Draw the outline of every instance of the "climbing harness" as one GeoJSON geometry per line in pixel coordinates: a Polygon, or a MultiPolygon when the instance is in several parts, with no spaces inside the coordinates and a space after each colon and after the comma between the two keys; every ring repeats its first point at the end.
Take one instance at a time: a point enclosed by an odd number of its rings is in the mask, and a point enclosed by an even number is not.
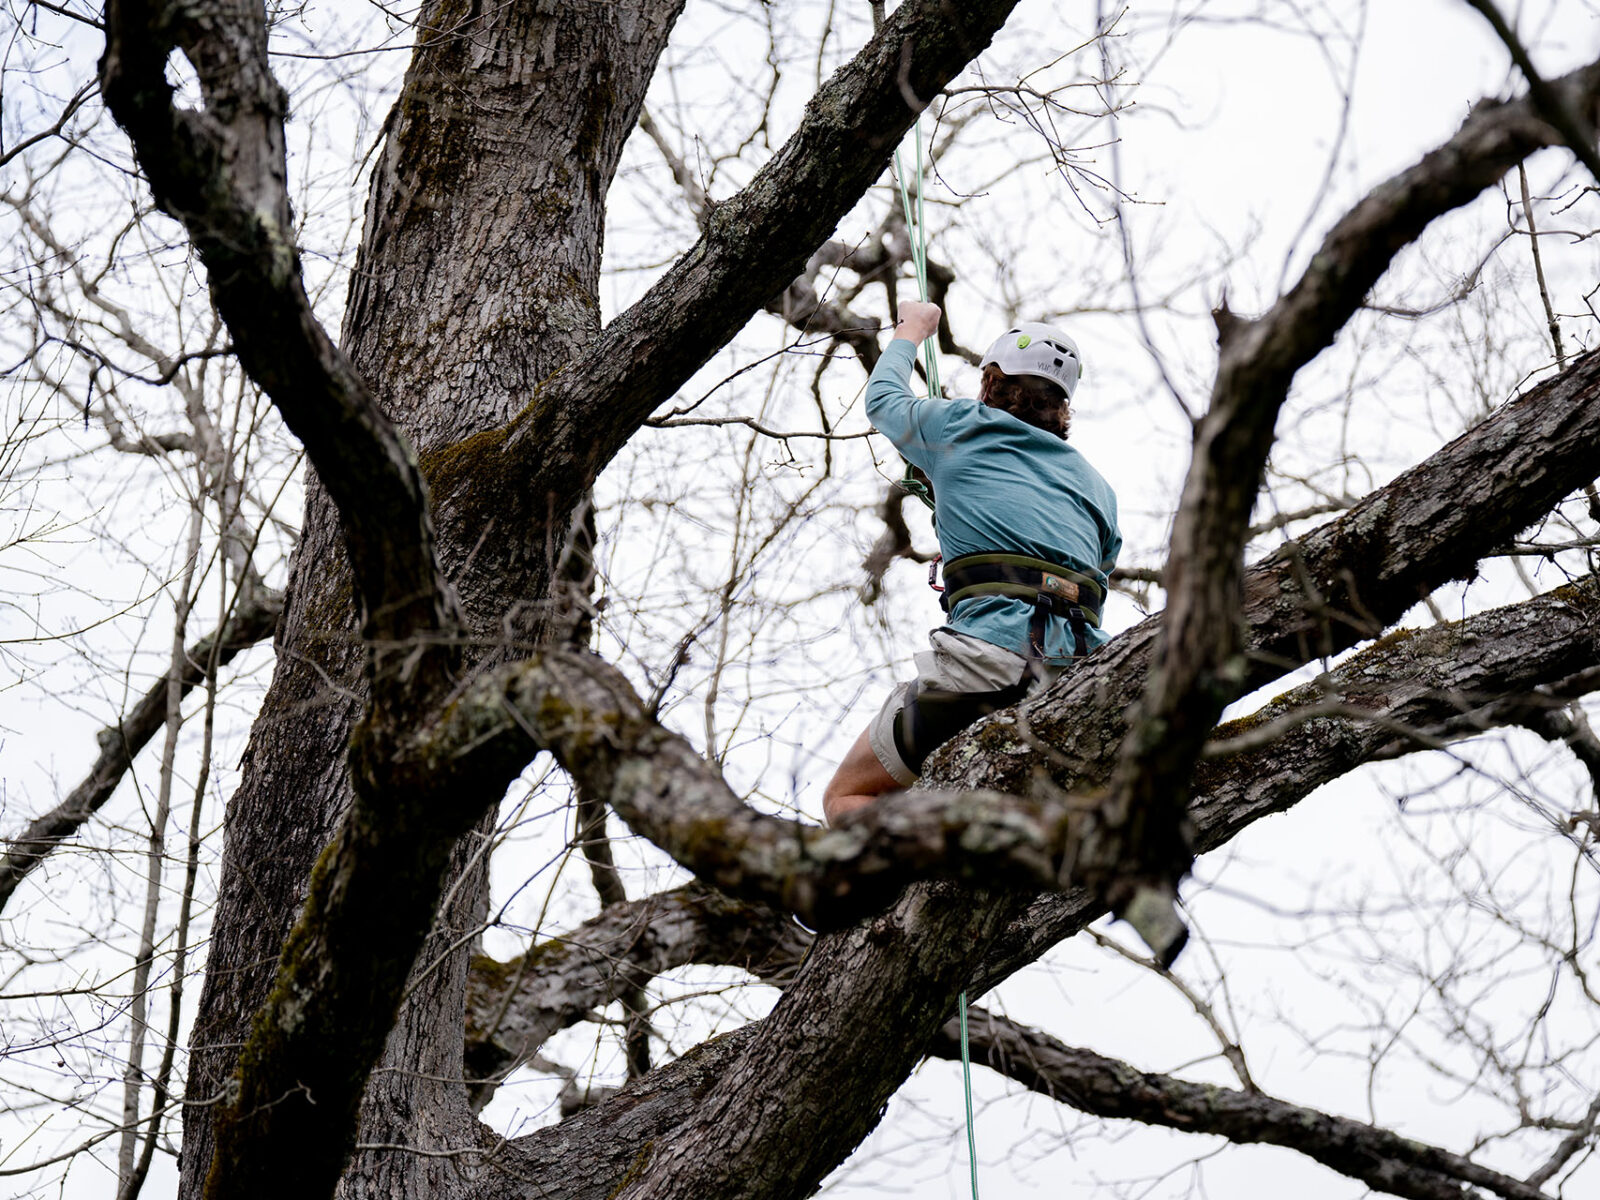
{"type": "Polygon", "coordinates": [[[941,607],[948,613],[964,599],[986,595],[999,595],[1028,601],[1035,607],[1030,627],[1030,656],[1042,659],[1048,616],[1053,614],[1068,619],[1074,634],[1074,657],[1083,657],[1089,653],[1088,626],[1100,626],[1103,595],[1100,583],[1087,574],[1021,554],[990,552],[963,555],[944,565],[941,607]]]}
{"type": "Polygon", "coordinates": [[[914,688],[897,714],[893,729],[895,747],[905,765],[919,775],[928,756],[938,747],[986,715],[1014,705],[1025,698],[1038,675],[1037,667],[1045,658],[1045,639],[1050,615],[1067,618],[1073,633],[1073,657],[1084,657],[1090,652],[1089,629],[1100,625],[1103,596],[1102,584],[1090,575],[1022,554],[990,552],[963,555],[943,565],[944,587],[938,584],[940,562],[937,558],[930,567],[929,584],[942,594],[939,603],[947,613],[964,600],[984,596],[1001,596],[1028,601],[1034,608],[1029,630],[1030,669],[1014,684],[990,691],[959,692],[914,688]]]}
{"type": "Polygon", "coordinates": [[[1072,617],[1069,607],[1079,609],[1078,617],[1098,627],[1101,619],[1102,591],[1100,583],[1090,575],[1048,561],[1014,553],[990,552],[966,554],[943,564],[944,585],[940,604],[946,611],[969,597],[983,595],[1002,595],[1036,602],[1041,595],[1060,610],[1060,615],[1072,617]]]}

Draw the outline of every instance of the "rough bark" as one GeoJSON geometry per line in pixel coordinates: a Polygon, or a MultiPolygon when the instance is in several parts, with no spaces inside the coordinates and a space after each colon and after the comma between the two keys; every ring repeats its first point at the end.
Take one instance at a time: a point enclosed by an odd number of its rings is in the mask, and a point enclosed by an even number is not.
{"type": "MultiPolygon", "coordinates": [[[[1225,740],[1281,720],[1281,733],[1271,741],[1199,764],[1189,811],[1199,853],[1218,847],[1260,818],[1286,810],[1318,788],[1368,761],[1436,747],[1445,740],[1517,722],[1517,708],[1502,703],[1508,695],[1530,703],[1556,704],[1594,689],[1600,681],[1594,666],[1600,659],[1600,596],[1593,576],[1531,601],[1416,632],[1398,631],[1353,657],[1323,679],[1283,694],[1256,714],[1216,730],[1225,740]]],[[[1106,910],[1086,888],[1039,897],[996,944],[974,978],[972,993],[979,994],[1062,939],[1080,931],[1106,910]]]]}
{"type": "MultiPolygon", "coordinates": [[[[453,3],[430,6],[374,182],[362,251],[352,282],[344,343],[362,377],[423,449],[501,423],[530,389],[594,335],[603,193],[679,3],[546,10],[538,5],[499,7],[480,14],[453,3]],[[570,104],[571,96],[593,97],[592,106],[570,104]]],[[[304,897],[309,868],[350,801],[344,751],[361,707],[361,647],[355,642],[354,583],[345,565],[338,515],[319,477],[314,478],[279,649],[279,669],[247,756],[246,781],[231,805],[228,848],[213,963],[197,1021],[190,1095],[213,1095],[222,1090],[249,1015],[263,1000],[290,922],[304,897]]],[[[459,1012],[465,953],[419,982],[392,1038],[391,1055],[426,1080],[460,1078],[460,1037],[438,1037],[437,1005],[459,1012]]],[[[423,1147],[471,1128],[462,1090],[383,1075],[389,1093],[432,1092],[370,1105],[385,1136],[407,1137],[423,1147]]],[[[514,601],[547,593],[552,548],[544,535],[549,519],[513,542],[524,567],[506,583],[514,601]]],[[[212,1153],[212,1110],[188,1109],[184,1194],[195,1195],[212,1153]]],[[[435,951],[470,929],[481,903],[481,880],[456,888],[457,906],[443,918],[435,951]]],[[[465,599],[471,627],[503,640],[501,623],[516,604],[470,592],[465,599]]],[[[446,569],[458,573],[481,533],[443,546],[446,569]]],[[[515,626],[532,630],[544,614],[534,603],[515,626]]],[[[414,1162],[420,1187],[430,1171],[414,1162]]]]}
{"type": "Polygon", "coordinates": [[[526,1200],[530,1197],[557,1194],[564,1200],[612,1200],[621,1185],[636,1174],[649,1147],[661,1138],[673,1135],[688,1114],[696,1111],[752,1041],[760,1026],[752,1025],[694,1047],[687,1054],[633,1082],[608,1101],[528,1137],[508,1141],[496,1138],[463,1144],[456,1153],[461,1175],[443,1196],[470,1197],[474,1200],[526,1200]]]}
{"type": "Polygon", "coordinates": [[[804,1196],[875,1127],[888,1100],[920,1058],[926,1041],[950,1014],[970,975],[973,957],[1019,910],[1017,898],[946,884],[916,884],[892,909],[848,930],[819,939],[797,979],[675,1134],[640,1149],[640,1159],[615,1193],[619,1200],[666,1200],[673,1197],[804,1196]]]}
{"type": "Polygon", "coordinates": [[[695,962],[739,967],[772,982],[786,982],[811,944],[812,937],[779,910],[734,900],[698,885],[606,907],[598,916],[561,936],[532,947],[523,955],[504,964],[483,956],[474,957],[468,983],[466,1014],[466,1068],[481,1107],[500,1080],[556,1033],[670,969],[695,962]]]}

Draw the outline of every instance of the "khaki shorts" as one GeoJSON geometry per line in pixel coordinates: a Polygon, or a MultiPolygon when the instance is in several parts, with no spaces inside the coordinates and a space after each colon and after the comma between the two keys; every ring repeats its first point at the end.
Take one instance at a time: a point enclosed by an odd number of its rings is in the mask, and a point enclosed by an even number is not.
{"type": "Polygon", "coordinates": [[[1031,669],[1037,679],[1030,691],[1043,686],[1060,673],[1061,668],[1031,662],[1020,655],[945,626],[930,632],[931,651],[915,654],[917,678],[897,684],[869,726],[868,739],[873,752],[890,775],[903,786],[909,786],[919,775],[904,760],[896,742],[895,727],[901,713],[914,698],[929,697],[935,700],[966,694],[992,692],[1019,684],[1031,669]]]}

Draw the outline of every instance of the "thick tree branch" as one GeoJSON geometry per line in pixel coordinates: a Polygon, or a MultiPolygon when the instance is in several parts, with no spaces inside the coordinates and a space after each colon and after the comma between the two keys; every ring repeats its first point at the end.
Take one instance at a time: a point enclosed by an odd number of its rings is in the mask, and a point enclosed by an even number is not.
{"type": "MultiPolygon", "coordinates": [[[[1074,877],[1103,891],[1119,912],[1141,894],[1167,898],[1141,932],[1163,963],[1175,956],[1186,934],[1169,908],[1190,858],[1183,818],[1191,772],[1218,714],[1247,686],[1246,632],[1240,618],[1243,583],[1242,551],[1278,413],[1297,371],[1328,346],[1399,252],[1441,215],[1474,199],[1526,156],[1552,141],[1541,102],[1529,96],[1510,103],[1481,102],[1451,139],[1370,193],[1333,227],[1297,284],[1261,318],[1247,322],[1219,312],[1220,359],[1209,410],[1198,429],[1192,463],[1174,526],[1164,580],[1168,598],[1144,696],[1128,732],[1100,819],[1102,828],[1072,865],[1074,877]]],[[[1600,62],[1550,85],[1563,104],[1592,117],[1600,100],[1600,62]]]]}
{"type": "Polygon", "coordinates": [[[1594,122],[1562,89],[1545,80],[1534,66],[1527,50],[1492,0],[1466,0],[1488,22],[1507,49],[1528,85],[1529,94],[1543,117],[1557,130],[1568,147],[1590,172],[1596,182],[1600,184],[1600,154],[1596,151],[1594,122]]]}
{"type": "MultiPolygon", "coordinates": [[[[823,267],[848,267],[864,276],[875,275],[891,281],[905,257],[891,252],[880,231],[865,246],[852,248],[833,240],[824,244],[807,260],[804,269],[781,293],[767,301],[764,310],[779,317],[803,335],[823,333],[850,346],[870,371],[879,356],[876,320],[867,325],[849,312],[845,297],[835,295],[825,301],[816,286],[823,267]]],[[[640,115],[638,126],[656,146],[690,208],[702,233],[706,233],[716,206],[664,132],[645,109],[640,115]]]]}
{"type": "Polygon", "coordinates": [[[761,978],[780,981],[790,976],[813,939],[784,913],[765,906],[734,900],[699,886],[692,886],[608,907],[602,913],[562,936],[537,945],[518,958],[502,964],[481,956],[473,959],[467,999],[467,1070],[477,1083],[475,1102],[486,1102],[495,1085],[553,1035],[668,970],[691,963],[737,966],[761,978]]]}
{"type": "MultiPolygon", "coordinates": [[[[1534,688],[1546,679],[1570,674],[1574,663],[1595,662],[1597,605],[1592,581],[1575,596],[1564,590],[1532,603],[1379,645],[1350,661],[1350,678],[1335,677],[1334,685],[1373,706],[1375,720],[1332,719],[1304,724],[1273,747],[1225,766],[1216,761],[1196,784],[1203,799],[1192,807],[1199,849],[1215,847],[1258,818],[1289,806],[1321,784],[1346,772],[1367,754],[1391,742],[1394,725],[1423,726],[1431,719],[1456,713],[1474,697],[1534,688]],[[1431,675],[1421,651],[1430,645],[1437,656],[1431,675]],[[1463,663],[1459,675],[1449,665],[1452,659],[1463,663]]],[[[968,994],[976,994],[1030,961],[1059,938],[1077,931],[1104,910],[1088,891],[1079,889],[1041,901],[992,943],[976,978],[969,977],[968,994]]],[[[823,938],[814,949],[800,982],[814,972],[836,979],[841,970],[868,973],[877,980],[893,979],[910,990],[937,985],[899,958],[898,947],[887,947],[883,955],[894,959],[894,973],[879,974],[880,962],[841,961],[835,939],[823,938]]],[[[910,939],[941,935],[955,915],[950,909],[982,902],[978,897],[958,893],[945,905],[896,906],[910,939]]],[[[775,1033],[762,1032],[745,1057],[771,1066],[775,1033]]],[[[803,1058],[826,1057],[827,1037],[849,1038],[849,1031],[830,1032],[805,1043],[803,1058]]],[[[771,1088],[802,1086],[813,1072],[796,1063],[771,1088]]],[[[990,729],[986,762],[994,767],[1007,740],[990,729]]],[[[1324,698],[1320,687],[1315,697],[1304,695],[1284,703],[1303,704],[1324,698]]],[[[746,1129],[737,1140],[744,1147],[755,1141],[746,1129]]],[[[766,1090],[749,1083],[759,1100],[766,1090]]],[[[1081,709],[1064,715],[1082,718],[1081,709]]]]}
{"type": "Polygon", "coordinates": [[[944,884],[917,884],[891,909],[847,930],[819,938],[794,981],[678,1130],[645,1147],[616,1194],[616,1200],[691,1200],[713,1195],[797,1198],[813,1194],[823,1177],[875,1127],[889,1098],[920,1059],[928,1039],[953,1011],[957,994],[966,986],[974,957],[1021,911],[1015,895],[944,884]]]}
{"type": "Polygon", "coordinates": [[[312,872],[305,907],[283,946],[272,991],[255,1017],[226,1094],[214,1117],[214,1148],[203,1191],[208,1200],[264,1200],[285,1195],[324,1196],[332,1194],[353,1143],[365,1082],[383,1050],[420,948],[430,931],[454,845],[480,818],[488,796],[500,797],[519,772],[517,765],[475,757],[464,770],[458,756],[434,746],[391,748],[379,759],[371,742],[357,742],[351,755],[355,794],[352,806],[312,872]]]}
{"type": "MultiPolygon", "coordinates": [[[[968,1010],[971,1057],[1027,1088],[1089,1114],[1222,1137],[1239,1144],[1270,1144],[1292,1149],[1379,1192],[1419,1200],[1464,1200],[1484,1192],[1510,1200],[1549,1200],[1540,1189],[1445,1150],[1408,1139],[1390,1130],[1292,1104],[1261,1093],[1223,1088],[1140,1071],[1125,1062],[1066,1045],[1047,1034],[976,1008],[968,1010]]],[[[930,1045],[931,1056],[960,1059],[959,1030],[954,1021],[945,1023],[930,1045]]]]}
{"type": "MultiPolygon", "coordinates": [[[[1215,829],[1216,814],[1230,804],[1248,805],[1247,823],[1266,813],[1260,798],[1284,808],[1363,762],[1394,758],[1509,725],[1528,725],[1540,715],[1561,719],[1560,704],[1600,688],[1600,667],[1568,673],[1573,665],[1600,657],[1600,638],[1590,628],[1600,613],[1592,581],[1457,624],[1390,636],[1324,679],[1287,693],[1258,712],[1217,731],[1219,739],[1247,740],[1241,735],[1272,732],[1212,765],[1193,806],[1208,845],[1224,840],[1243,825],[1215,829]]],[[[474,1073],[479,1079],[508,1069],[558,1029],[616,998],[629,979],[643,979],[687,961],[737,965],[763,977],[779,977],[796,963],[811,939],[764,907],[741,904],[711,893],[689,889],[616,908],[509,965],[478,960],[479,981],[469,1015],[474,1073]]],[[[1034,958],[1060,935],[999,958],[979,973],[985,987],[1034,958]]],[[[1061,898],[1079,910],[1074,931],[1102,912],[1080,889],[1061,898]]]]}
{"type": "MultiPolygon", "coordinates": [[[[1284,721],[1284,734],[1269,745],[1199,764],[1189,811],[1198,852],[1214,849],[1260,818],[1288,809],[1321,786],[1368,762],[1436,747],[1442,742],[1519,722],[1527,703],[1550,704],[1600,686],[1600,593],[1591,577],[1530,601],[1419,631],[1399,631],[1359,653],[1321,679],[1283,694],[1250,716],[1216,729],[1219,740],[1294,714],[1312,714],[1337,699],[1344,712],[1284,721]]],[[[995,945],[974,978],[972,992],[980,994],[1060,941],[1077,933],[1106,910],[1090,891],[1081,888],[1043,897],[995,945]]]]}
{"type": "MultiPolygon", "coordinates": [[[[420,744],[416,757],[466,784],[476,772],[507,778],[538,750],[550,750],[583,788],[604,799],[634,829],[724,892],[790,908],[813,923],[833,928],[880,906],[914,879],[937,876],[1012,888],[1080,884],[1061,865],[1083,860],[1084,839],[1097,835],[1083,801],[1052,789],[1021,796],[990,792],[909,791],[886,798],[832,831],[759,813],[743,804],[686,740],[660,727],[622,676],[590,654],[552,652],[505,668],[470,688],[420,744]]],[[[1504,707],[1504,696],[1531,693],[1548,679],[1594,680],[1587,672],[1600,658],[1600,614],[1591,580],[1519,605],[1420,633],[1395,633],[1323,679],[1285,694],[1250,719],[1249,725],[1279,721],[1289,730],[1343,721],[1353,727],[1329,744],[1314,738],[1306,761],[1288,752],[1282,739],[1202,765],[1197,781],[1222,780],[1242,761],[1263,778],[1276,779],[1283,763],[1293,761],[1300,781],[1321,781],[1350,770],[1405,730],[1424,744],[1438,744],[1429,727],[1464,719],[1501,724],[1519,714],[1504,707]],[[1499,720],[1486,705],[1501,705],[1499,720]]],[[[1019,718],[1000,713],[985,726],[1001,737],[1019,718]]],[[[1290,804],[1309,791],[1298,786],[1274,795],[1290,804]]]]}
{"type": "Polygon", "coordinates": [[[677,1126],[700,1107],[707,1095],[754,1041],[762,1023],[755,1022],[731,1033],[699,1044],[685,1055],[630,1083],[613,1097],[554,1126],[511,1141],[493,1139],[482,1147],[463,1147],[463,1154],[482,1159],[487,1167],[471,1184],[472,1200],[525,1200],[540,1193],[541,1181],[560,1178],[562,1200],[616,1200],[620,1184],[638,1170],[649,1147],[673,1133],[677,1126]]]}
{"type": "Polygon", "coordinates": [[[948,875],[1035,890],[1053,885],[1059,874],[1058,849],[1069,805],[998,794],[913,791],[887,798],[833,831],[760,813],[744,804],[688,741],[660,726],[623,676],[591,653],[552,650],[494,672],[470,687],[451,707],[446,719],[420,737],[413,756],[466,785],[477,776],[511,777],[538,751],[549,750],[581,787],[607,803],[629,825],[722,892],[791,909],[815,926],[839,927],[883,906],[910,882],[933,875],[948,875]]]}
{"type": "MultiPolygon", "coordinates": [[[[1204,764],[1192,811],[1201,848],[1214,848],[1260,817],[1291,806],[1317,787],[1394,746],[1396,728],[1412,728],[1411,750],[1433,745],[1431,731],[1472,711],[1482,729],[1513,713],[1478,699],[1534,690],[1546,679],[1572,674],[1573,662],[1593,662],[1600,650],[1600,600],[1592,581],[1458,623],[1387,639],[1357,655],[1321,682],[1288,693],[1249,721],[1266,720],[1341,696],[1368,716],[1321,717],[1291,726],[1273,746],[1204,764]]],[[[860,958],[867,946],[896,958],[906,975],[925,980],[917,950],[949,945],[938,936],[968,929],[980,906],[961,889],[915,888],[908,908],[905,903],[851,933],[821,938],[795,986],[828,992],[837,1003],[841,989],[884,992],[881,960],[860,958]]],[[[770,1072],[774,1061],[758,1048],[780,1034],[760,1022],[697,1050],[693,1061],[669,1064],[580,1119],[623,1135],[623,1126],[648,1128],[634,1147],[664,1138],[675,1123],[668,1112],[676,1104],[683,1120],[700,1110],[704,1096],[686,1094],[687,1078],[705,1079],[706,1055],[716,1055],[718,1074],[735,1071],[740,1053],[770,1072]]],[[[1089,890],[1079,888],[1041,898],[994,939],[966,985],[978,995],[1105,912],[1089,890]]],[[[553,971],[557,986],[528,1004],[528,1029],[541,1036],[556,1022],[577,1019],[577,1004],[601,1003],[617,985],[616,972],[597,956],[586,963],[553,971]],[[578,988],[563,1012],[562,984],[578,988]]],[[[570,1147],[579,1131],[564,1125],[519,1139],[504,1150],[525,1171],[570,1147]]],[[[695,946],[694,917],[686,930],[676,909],[659,916],[677,953],[721,962],[717,938],[695,946]]],[[[609,1196],[634,1156],[614,1148],[609,1176],[598,1162],[586,1196],[609,1196]]],[[[605,946],[635,914],[620,912],[596,918],[590,927],[605,946]]],[[[850,1060],[861,1072],[896,1069],[879,1046],[850,1060]]],[[[655,948],[641,935],[638,955],[625,953],[618,969],[649,968],[655,948]]],[[[950,1014],[914,988],[916,1013],[942,1021],[950,1014]]],[[[818,1074],[834,1059],[819,1051],[798,1056],[798,1063],[822,1062],[818,1074]]],[[[517,1020],[515,1002],[501,1016],[510,1028],[517,1020]]],[[[779,947],[768,968],[795,951],[779,947]]],[[[894,1006],[892,999],[864,999],[870,1006],[894,1006]]],[[[574,930],[572,942],[586,942],[590,935],[574,930]]],[[[762,953],[754,937],[748,951],[762,953]]]]}
{"type": "MultiPolygon", "coordinates": [[[[97,737],[100,753],[85,779],[51,811],[33,820],[17,837],[9,841],[0,864],[0,911],[24,878],[105,804],[142,749],[165,723],[169,682],[164,678],[152,686],[116,726],[103,729],[97,737]]],[[[179,682],[182,696],[205,681],[207,671],[231,662],[241,652],[272,637],[283,607],[283,596],[257,588],[242,603],[231,619],[219,630],[195,643],[186,653],[186,668],[179,682]]]]}

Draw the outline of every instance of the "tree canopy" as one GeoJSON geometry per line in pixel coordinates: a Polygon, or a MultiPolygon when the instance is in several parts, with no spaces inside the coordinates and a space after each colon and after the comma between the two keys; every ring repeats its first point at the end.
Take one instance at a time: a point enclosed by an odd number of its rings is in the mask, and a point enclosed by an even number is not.
{"type": "Polygon", "coordinates": [[[9,802],[0,875],[12,1105],[4,1169],[39,1195],[113,1169],[122,1200],[162,1185],[182,1196],[789,1197],[888,1151],[867,1141],[920,1062],[957,1055],[956,996],[967,993],[979,1070],[1089,1117],[1287,1148],[1357,1186],[1412,1198],[1577,1196],[1596,1177],[1600,753],[1584,704],[1600,684],[1600,358],[1593,356],[1600,66],[1556,8],[1511,17],[1475,0],[1439,19],[1504,81],[1431,138],[1396,132],[1369,172],[1353,132],[1374,14],[1365,5],[1209,4],[1160,16],[1089,4],[695,5],[679,0],[277,10],[235,0],[109,0],[104,9],[35,3],[12,14],[4,150],[7,545],[19,697],[75,689],[100,739],[51,749],[60,778],[9,802]],[[915,786],[825,830],[820,785],[934,610],[915,598],[935,541],[861,417],[858,394],[911,274],[912,240],[888,175],[895,148],[919,120],[928,139],[929,281],[958,392],[996,321],[1045,317],[1089,332],[1073,439],[1118,482],[1128,535],[1113,641],[1039,694],[955,737],[915,786]],[[1305,214],[1193,236],[1160,149],[1205,132],[1204,101],[1161,74],[1195,43],[1229,48],[1218,74],[1321,60],[1330,140],[1298,180],[1300,94],[1252,120],[1271,169],[1305,214]],[[1397,898],[1343,895],[1322,847],[1279,834],[1280,874],[1220,848],[1340,780],[1391,796],[1397,898]],[[1366,1105],[1250,1056],[1230,980],[1255,979],[1252,905],[1289,941],[1264,974],[1320,976],[1357,1017],[1279,1017],[1311,1064],[1365,1055],[1366,1105]],[[1026,991],[1068,952],[1172,991],[1202,1032],[1180,1052],[1131,1009],[1115,1056],[1025,1017],[1026,991]],[[1374,1101],[1399,1058],[1473,1116],[1454,1129],[1374,1101]],[[129,604],[70,567],[79,526],[96,552],[144,566],[129,604]],[[19,1146],[68,1111],[58,1149],[19,1146]],[[1200,934],[1172,973],[1181,921],[1200,934]]]}

